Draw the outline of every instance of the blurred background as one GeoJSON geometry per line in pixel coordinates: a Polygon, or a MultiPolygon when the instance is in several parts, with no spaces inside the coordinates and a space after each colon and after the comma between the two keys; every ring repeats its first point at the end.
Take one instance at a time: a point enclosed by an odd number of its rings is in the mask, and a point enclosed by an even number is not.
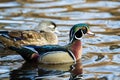
{"type": "MultiPolygon", "coordinates": [[[[45,20],[52,21],[56,23],[59,31],[61,32],[61,34],[57,34],[59,39],[59,43],[60,45],[64,45],[68,43],[69,42],[69,38],[68,36],[70,28],[75,24],[82,23],[88,23],[90,26],[91,31],[92,31],[97,35],[94,37],[87,37],[86,35],[82,41],[83,43],[83,55],[82,60],[83,78],[86,80],[119,80],[120,78],[120,1],[118,0],[0,0],[0,30],[28,30],[32,29],[36,26],[37,26],[40,21],[45,20]]],[[[37,72],[39,72],[38,68],[36,67],[29,68],[30,65],[26,64],[23,65],[24,62],[22,58],[17,54],[13,54],[12,52],[1,49],[0,50],[0,80],[36,80],[68,80],[70,76],[70,72],[69,71],[65,71],[55,72],[52,70],[48,72],[50,76],[52,73],[52,76],[43,77],[39,79],[34,77],[39,76],[37,72]],[[56,76],[56,72],[58,74],[59,72],[59,76],[56,76]],[[18,79],[14,79],[15,75],[18,79]],[[27,79],[19,79],[23,77],[27,79]],[[20,68],[23,67],[25,68],[20,68]]],[[[44,75],[46,71],[42,69],[42,70],[40,75],[44,75]]],[[[0,45],[1,48],[3,46],[1,45],[0,45]]]]}

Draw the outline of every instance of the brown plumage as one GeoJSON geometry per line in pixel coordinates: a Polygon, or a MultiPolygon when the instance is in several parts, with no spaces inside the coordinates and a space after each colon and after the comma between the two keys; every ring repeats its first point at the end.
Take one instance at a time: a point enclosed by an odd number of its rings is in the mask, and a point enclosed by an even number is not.
{"type": "Polygon", "coordinates": [[[24,45],[40,45],[38,46],[52,44],[56,44],[58,43],[58,39],[56,34],[54,33],[56,28],[56,24],[50,21],[44,21],[40,23],[38,27],[35,27],[36,31],[33,30],[29,31],[31,30],[17,31],[0,31],[0,41],[3,45],[7,47],[10,46],[14,46],[18,47],[24,45]]]}

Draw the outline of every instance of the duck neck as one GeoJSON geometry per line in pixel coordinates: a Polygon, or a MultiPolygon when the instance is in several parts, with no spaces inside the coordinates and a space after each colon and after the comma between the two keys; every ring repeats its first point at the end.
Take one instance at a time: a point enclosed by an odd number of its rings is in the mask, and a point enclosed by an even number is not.
{"type": "Polygon", "coordinates": [[[77,60],[81,58],[82,50],[82,44],[80,40],[77,40],[73,41],[73,42],[69,44],[69,46],[70,44],[69,49],[73,54],[76,59],[77,60]]]}

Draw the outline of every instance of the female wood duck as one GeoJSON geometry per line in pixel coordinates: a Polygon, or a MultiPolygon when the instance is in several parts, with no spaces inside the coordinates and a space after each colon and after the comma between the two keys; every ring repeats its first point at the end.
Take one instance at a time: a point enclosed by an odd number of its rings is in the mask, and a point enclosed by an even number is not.
{"type": "Polygon", "coordinates": [[[14,47],[13,46],[9,47],[10,49],[15,51],[21,55],[26,61],[35,61],[40,63],[51,64],[58,64],[67,63],[74,62],[80,59],[81,58],[82,50],[82,46],[81,41],[82,37],[86,34],[89,34],[94,35],[94,33],[90,32],[88,24],[77,24],[75,25],[71,28],[69,36],[70,38],[70,43],[64,46],[56,45],[52,45],[36,46],[32,45],[24,46],[20,48],[14,47]]]}
{"type": "Polygon", "coordinates": [[[48,21],[42,21],[36,28],[35,26],[35,31],[32,30],[30,31],[31,30],[27,31],[29,30],[23,31],[0,31],[0,42],[2,42],[6,47],[9,46],[16,46],[16,47],[24,45],[45,45],[52,44],[56,44],[58,43],[58,39],[56,34],[53,32],[58,32],[56,29],[56,24],[54,22],[48,21]]]}

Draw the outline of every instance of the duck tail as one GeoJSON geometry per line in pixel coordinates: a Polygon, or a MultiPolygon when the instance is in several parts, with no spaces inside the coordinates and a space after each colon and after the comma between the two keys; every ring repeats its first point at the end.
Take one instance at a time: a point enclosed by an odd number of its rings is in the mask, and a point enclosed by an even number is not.
{"type": "Polygon", "coordinates": [[[19,49],[21,49],[13,46],[10,46],[9,49],[15,51],[19,49]]]}
{"type": "Polygon", "coordinates": [[[7,31],[0,31],[0,36],[2,36],[9,39],[8,33],[10,32],[7,31]]]}
{"type": "Polygon", "coordinates": [[[0,30],[0,34],[8,34],[8,31],[3,31],[5,30],[1,31],[0,30]]]}
{"type": "Polygon", "coordinates": [[[13,40],[10,39],[10,38],[3,35],[0,35],[0,41],[2,45],[4,45],[5,48],[8,48],[10,46],[15,46],[16,45],[13,40]]]}
{"type": "Polygon", "coordinates": [[[37,61],[39,56],[39,54],[27,48],[23,47],[17,48],[19,47],[10,46],[9,49],[15,51],[23,57],[23,59],[27,61],[28,62],[33,61],[37,61]]]}

